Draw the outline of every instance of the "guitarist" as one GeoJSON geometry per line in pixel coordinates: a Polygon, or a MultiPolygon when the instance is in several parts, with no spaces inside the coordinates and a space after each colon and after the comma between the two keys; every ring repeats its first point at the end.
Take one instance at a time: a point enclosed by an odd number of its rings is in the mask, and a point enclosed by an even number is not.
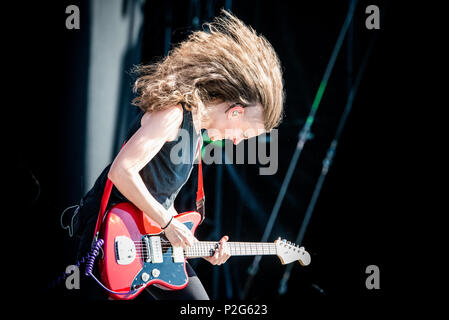
{"type": "MultiPolygon", "coordinates": [[[[209,31],[198,31],[190,35],[188,39],[172,50],[168,56],[158,63],[137,67],[139,76],[133,87],[137,95],[133,102],[141,111],[126,138],[126,143],[112,163],[105,168],[90,191],[81,200],[79,211],[75,218],[75,231],[79,240],[78,257],[83,256],[90,248],[101,199],[107,178],[114,184],[108,204],[108,209],[119,202],[130,201],[163,228],[166,236],[172,245],[185,248],[192,245],[196,240],[188,228],[172,217],[178,213],[173,205],[175,198],[191,174],[194,160],[198,154],[201,129],[206,129],[211,140],[230,139],[236,144],[243,140],[270,130],[280,123],[282,115],[284,95],[282,74],[279,59],[268,41],[231,14],[223,10],[221,16],[208,23],[209,31]],[[174,163],[170,157],[174,145],[181,152],[182,164],[174,163]],[[190,139],[184,139],[186,133],[190,139]]],[[[188,284],[183,290],[169,290],[153,285],[146,288],[155,299],[183,299],[188,300],[209,299],[203,286],[191,266],[187,262],[188,284]]],[[[226,243],[229,237],[225,236],[220,241],[220,245],[213,256],[204,258],[214,265],[222,265],[230,256],[226,243]]]]}

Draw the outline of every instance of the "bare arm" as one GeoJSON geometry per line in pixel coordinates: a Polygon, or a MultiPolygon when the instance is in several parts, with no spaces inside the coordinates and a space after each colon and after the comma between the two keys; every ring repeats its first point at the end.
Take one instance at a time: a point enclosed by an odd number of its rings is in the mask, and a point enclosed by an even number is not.
{"type": "MultiPolygon", "coordinates": [[[[166,210],[151,194],[146,187],[139,173],[142,168],[159,152],[165,142],[171,140],[176,137],[183,117],[182,107],[179,105],[165,110],[144,115],[141,122],[141,126],[137,132],[132,136],[117,156],[111,166],[108,177],[122,194],[136,206],[162,227],[167,225],[172,216],[172,210],[166,210]]],[[[170,228],[166,228],[166,235],[173,245],[185,246],[193,243],[193,235],[183,224],[173,220],[170,224],[170,228]]]]}
{"type": "Polygon", "coordinates": [[[168,211],[170,214],[170,215],[174,216],[178,214],[177,210],[174,208],[174,205],[173,202],[171,206],[168,210],[168,211]]]}

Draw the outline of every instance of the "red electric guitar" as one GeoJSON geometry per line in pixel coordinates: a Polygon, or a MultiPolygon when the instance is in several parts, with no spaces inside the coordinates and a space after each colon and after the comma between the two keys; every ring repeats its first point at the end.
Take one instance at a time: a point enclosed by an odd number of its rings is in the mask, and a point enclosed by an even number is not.
{"type": "MultiPolygon", "coordinates": [[[[96,254],[104,240],[104,255],[100,258],[99,267],[101,278],[110,294],[110,298],[125,300],[133,299],[146,287],[153,284],[176,290],[184,288],[188,282],[188,277],[186,271],[186,258],[194,258],[212,256],[219,243],[206,241],[197,242],[186,250],[181,247],[175,247],[168,241],[159,225],[131,203],[127,202],[115,205],[106,214],[106,209],[113,185],[109,178],[105,186],[95,232],[96,246],[88,261],[87,274],[92,275],[92,268],[96,254]]],[[[304,249],[279,238],[273,243],[227,242],[232,256],[265,255],[277,255],[283,264],[287,264],[297,260],[304,266],[310,264],[310,256],[304,249]]],[[[183,223],[194,233],[202,218],[201,214],[191,210],[173,217],[183,223]]],[[[204,195],[202,175],[201,152],[199,152],[198,173],[197,211],[204,211],[204,195]]],[[[201,151],[201,139],[198,146],[201,151]]]]}
{"type": "MultiPolygon", "coordinates": [[[[146,287],[153,284],[157,284],[175,290],[184,288],[188,282],[185,266],[187,258],[198,258],[212,255],[219,242],[201,241],[184,251],[181,247],[173,247],[165,237],[159,225],[130,203],[121,203],[111,208],[103,222],[100,236],[104,241],[104,256],[98,261],[102,280],[109,289],[122,294],[110,294],[111,298],[128,300],[134,298],[146,287]]],[[[229,248],[232,256],[265,255],[277,255],[283,264],[287,264],[297,260],[304,266],[310,264],[310,255],[303,248],[279,239],[272,243],[228,242],[229,248]]],[[[174,218],[183,223],[194,233],[201,220],[201,216],[198,212],[190,211],[178,215],[174,218]]]]}

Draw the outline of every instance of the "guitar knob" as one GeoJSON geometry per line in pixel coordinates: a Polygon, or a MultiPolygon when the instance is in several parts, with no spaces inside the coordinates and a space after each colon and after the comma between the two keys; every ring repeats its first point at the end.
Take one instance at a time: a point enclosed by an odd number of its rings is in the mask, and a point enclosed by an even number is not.
{"type": "Polygon", "coordinates": [[[143,272],[141,276],[141,279],[145,282],[147,282],[148,281],[150,277],[148,273],[144,272],[143,272]]]}
{"type": "Polygon", "coordinates": [[[152,275],[156,278],[159,277],[160,273],[161,272],[157,269],[153,269],[152,271],[152,275]]]}

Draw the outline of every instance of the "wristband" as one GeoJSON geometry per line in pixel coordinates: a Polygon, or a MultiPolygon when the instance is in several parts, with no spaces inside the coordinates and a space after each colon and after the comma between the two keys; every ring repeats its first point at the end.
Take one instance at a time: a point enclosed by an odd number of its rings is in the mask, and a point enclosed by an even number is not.
{"type": "Polygon", "coordinates": [[[163,230],[167,228],[170,224],[172,221],[174,216],[171,216],[171,218],[167,224],[165,225],[167,226],[160,228],[163,230]]]}

